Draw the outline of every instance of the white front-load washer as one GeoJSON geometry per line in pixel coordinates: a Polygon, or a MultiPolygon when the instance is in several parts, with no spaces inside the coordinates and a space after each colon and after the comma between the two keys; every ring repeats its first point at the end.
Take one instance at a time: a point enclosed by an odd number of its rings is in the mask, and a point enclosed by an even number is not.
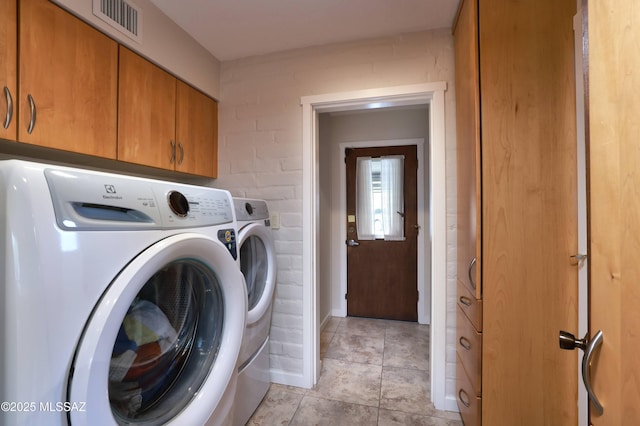
{"type": "Polygon", "coordinates": [[[0,403],[0,425],[93,425],[140,424],[213,425],[232,424],[237,375],[237,363],[246,321],[247,296],[237,262],[236,227],[230,193],[222,190],[16,160],[0,161],[0,258],[2,262],[0,288],[0,403]]]}
{"type": "Polygon", "coordinates": [[[269,339],[273,302],[276,284],[276,255],[274,241],[270,226],[270,217],[266,200],[235,198],[233,200],[239,232],[237,239],[241,270],[244,276],[247,289],[248,307],[247,322],[239,358],[238,382],[235,406],[234,425],[245,425],[266,394],[270,384],[269,339]]]}

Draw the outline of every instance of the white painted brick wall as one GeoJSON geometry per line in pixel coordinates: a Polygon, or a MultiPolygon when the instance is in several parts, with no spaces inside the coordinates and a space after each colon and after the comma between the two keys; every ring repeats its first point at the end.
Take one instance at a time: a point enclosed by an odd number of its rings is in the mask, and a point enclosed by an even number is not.
{"type": "Polygon", "coordinates": [[[277,377],[302,376],[303,333],[302,324],[302,122],[300,98],[304,96],[383,87],[443,81],[449,84],[445,95],[447,176],[447,340],[446,391],[448,396],[455,399],[455,344],[456,228],[455,110],[453,37],[449,28],[348,43],[343,43],[289,51],[221,63],[221,96],[219,108],[219,176],[215,185],[229,189],[234,195],[267,199],[271,211],[280,213],[281,228],[274,231],[277,250],[278,279],[271,331],[271,366],[277,377]]]}

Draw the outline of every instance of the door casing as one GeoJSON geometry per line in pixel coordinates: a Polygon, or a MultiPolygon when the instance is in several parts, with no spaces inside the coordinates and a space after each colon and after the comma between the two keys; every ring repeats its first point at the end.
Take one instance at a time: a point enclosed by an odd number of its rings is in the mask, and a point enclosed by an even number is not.
{"type": "MultiPolygon", "coordinates": [[[[446,190],[445,93],[447,82],[437,82],[335,93],[302,97],[303,163],[303,243],[303,371],[300,377],[287,377],[288,383],[310,388],[318,381],[320,370],[318,292],[318,208],[319,181],[318,174],[319,157],[318,142],[318,114],[322,112],[340,111],[404,105],[429,104],[430,117],[429,122],[430,196],[431,215],[430,220],[432,232],[430,241],[431,245],[432,268],[431,272],[432,292],[431,306],[432,316],[430,347],[431,399],[437,409],[457,411],[455,395],[447,397],[445,387],[446,353],[447,272],[446,267],[447,229],[446,220],[446,190]]],[[[278,376],[272,376],[272,380],[277,381],[278,376]]]]}

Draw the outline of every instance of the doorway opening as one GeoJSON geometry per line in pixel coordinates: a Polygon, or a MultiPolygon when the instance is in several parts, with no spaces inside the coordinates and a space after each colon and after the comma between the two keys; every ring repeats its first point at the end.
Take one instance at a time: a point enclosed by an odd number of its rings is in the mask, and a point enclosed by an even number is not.
{"type": "MultiPolygon", "coordinates": [[[[345,162],[345,150],[354,149],[401,146],[415,146],[418,162],[416,193],[417,197],[417,225],[419,226],[417,238],[417,289],[419,293],[417,304],[418,324],[431,324],[430,300],[431,294],[431,264],[430,247],[428,240],[430,232],[429,207],[424,200],[429,198],[424,186],[429,182],[424,174],[428,172],[428,158],[425,154],[425,145],[428,149],[428,139],[425,144],[425,138],[391,140],[343,142],[331,147],[334,164],[340,165],[339,173],[332,173],[337,183],[331,189],[340,188],[332,195],[334,199],[330,208],[332,212],[327,212],[325,207],[320,206],[321,217],[331,213],[330,230],[321,218],[320,227],[321,235],[330,235],[330,247],[326,248],[320,242],[320,259],[323,269],[321,278],[322,286],[331,285],[331,313],[322,308],[323,288],[320,292],[320,313],[321,326],[325,323],[328,314],[334,317],[345,317],[348,312],[347,300],[344,296],[348,288],[347,259],[348,247],[345,243],[348,239],[348,231],[343,224],[347,216],[347,180],[345,162]],[[332,257],[329,262],[321,257],[328,252],[332,257]],[[331,265],[331,272],[327,274],[326,265],[331,265]]],[[[428,108],[422,105],[410,112],[410,119],[402,119],[401,126],[419,117],[428,127],[428,108]]],[[[373,115],[373,119],[380,119],[380,115],[373,115]]],[[[324,162],[322,157],[319,164],[323,167],[324,162]]],[[[324,184],[321,177],[321,191],[324,184]]],[[[408,115],[401,111],[402,116],[408,115]]]]}
{"type": "Polygon", "coordinates": [[[452,406],[447,401],[445,389],[446,343],[446,192],[445,153],[445,107],[444,100],[445,82],[430,83],[302,97],[301,101],[303,112],[303,323],[303,386],[310,388],[317,383],[320,371],[319,341],[321,320],[319,309],[319,247],[320,239],[318,233],[320,221],[319,142],[319,114],[325,112],[349,111],[408,105],[429,104],[429,122],[429,201],[430,211],[427,241],[431,262],[431,335],[430,346],[431,396],[436,409],[455,409],[455,399],[452,406]]]}

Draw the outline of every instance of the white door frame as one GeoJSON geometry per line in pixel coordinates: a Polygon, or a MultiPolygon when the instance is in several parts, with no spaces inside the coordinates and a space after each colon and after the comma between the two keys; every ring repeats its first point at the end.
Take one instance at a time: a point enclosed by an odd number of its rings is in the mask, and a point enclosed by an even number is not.
{"type": "MultiPolygon", "coordinates": [[[[397,146],[415,146],[418,160],[417,179],[417,222],[421,227],[417,239],[417,289],[419,293],[419,299],[417,303],[418,324],[430,324],[430,300],[431,296],[430,287],[426,283],[431,281],[425,279],[425,264],[419,260],[426,258],[425,235],[430,235],[428,211],[425,207],[424,196],[424,150],[425,140],[421,138],[402,139],[338,143],[337,160],[334,164],[340,164],[340,201],[338,207],[338,215],[341,219],[332,224],[331,253],[338,253],[332,264],[340,265],[340,277],[338,285],[331,284],[332,289],[338,288],[338,294],[343,295],[347,293],[347,247],[344,242],[347,238],[347,233],[344,224],[347,208],[346,191],[346,165],[344,161],[346,148],[363,148],[397,146]]],[[[340,295],[340,305],[331,315],[345,317],[347,313],[347,300],[340,295]]],[[[324,317],[319,319],[324,322],[324,317]]]]}
{"type": "Polygon", "coordinates": [[[430,157],[430,217],[432,266],[431,271],[432,294],[431,303],[432,318],[430,346],[431,397],[436,409],[449,409],[446,399],[445,382],[446,352],[446,308],[447,304],[446,289],[446,193],[445,110],[444,93],[447,87],[446,82],[419,84],[302,97],[303,163],[303,351],[303,372],[302,385],[310,389],[317,383],[320,371],[319,342],[319,327],[320,323],[318,306],[319,296],[318,275],[319,251],[317,234],[319,223],[319,180],[318,113],[405,105],[430,104],[429,141],[430,157]]]}

